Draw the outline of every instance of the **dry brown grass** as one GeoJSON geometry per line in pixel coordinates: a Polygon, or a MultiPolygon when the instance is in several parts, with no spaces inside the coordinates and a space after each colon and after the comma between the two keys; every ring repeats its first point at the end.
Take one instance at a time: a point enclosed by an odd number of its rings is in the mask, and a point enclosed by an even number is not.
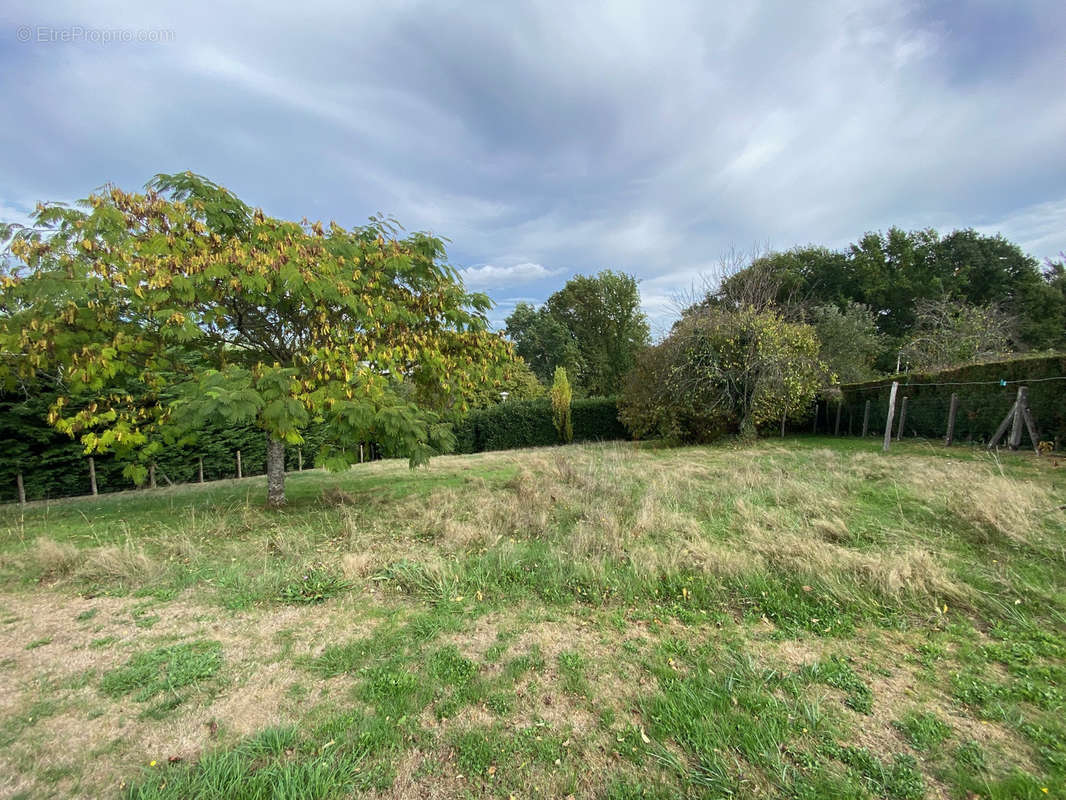
{"type": "Polygon", "coordinates": [[[83,556],[77,547],[67,542],[59,542],[46,537],[37,539],[28,553],[28,566],[37,569],[45,579],[56,579],[70,576],[78,566],[83,556]]]}

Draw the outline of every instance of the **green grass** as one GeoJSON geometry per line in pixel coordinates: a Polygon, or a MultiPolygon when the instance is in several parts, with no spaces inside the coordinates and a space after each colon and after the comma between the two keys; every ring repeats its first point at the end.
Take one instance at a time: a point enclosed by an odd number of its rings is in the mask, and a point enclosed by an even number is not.
{"type": "Polygon", "coordinates": [[[444,797],[569,796],[581,797],[992,798],[1053,796],[1066,782],[1066,520],[1060,508],[1066,476],[1046,460],[907,441],[884,456],[872,440],[800,438],[677,450],[643,445],[585,446],[436,459],[427,471],[381,461],[337,475],[309,471],[288,477],[289,507],[277,513],[263,509],[259,479],[0,510],[0,633],[7,654],[0,677],[11,700],[0,724],[7,762],[34,795],[105,794],[120,785],[127,797],[328,797],[435,792],[444,797]],[[72,730],[86,743],[71,753],[72,730]]]}
{"type": "Polygon", "coordinates": [[[143,703],[154,699],[160,695],[164,696],[148,713],[162,714],[183,703],[188,693],[178,692],[188,688],[205,689],[221,670],[223,662],[221,644],[213,641],[196,641],[160,647],[134,655],[123,666],[106,673],[100,681],[100,690],[105,694],[116,698],[131,694],[136,702],[143,703]]]}

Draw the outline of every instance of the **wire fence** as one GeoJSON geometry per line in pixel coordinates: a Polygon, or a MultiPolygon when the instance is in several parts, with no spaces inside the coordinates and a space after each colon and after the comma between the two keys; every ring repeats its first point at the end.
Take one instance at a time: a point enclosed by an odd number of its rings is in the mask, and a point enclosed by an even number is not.
{"type": "Polygon", "coordinates": [[[887,425],[892,424],[892,439],[914,437],[986,444],[993,440],[997,433],[1007,442],[1012,441],[1000,430],[1014,409],[1020,390],[1024,388],[1024,408],[1019,408],[1018,425],[1011,419],[1006,424],[1012,434],[1020,424],[1026,439],[1031,438],[1030,423],[1038,440],[1051,443],[1045,446],[1060,449],[1066,442],[1066,356],[1054,355],[968,366],[948,372],[902,376],[891,379],[843,386],[840,399],[820,402],[810,428],[814,432],[838,435],[878,436],[884,438],[887,425]],[[893,383],[896,385],[895,401],[889,414],[893,383]]]}

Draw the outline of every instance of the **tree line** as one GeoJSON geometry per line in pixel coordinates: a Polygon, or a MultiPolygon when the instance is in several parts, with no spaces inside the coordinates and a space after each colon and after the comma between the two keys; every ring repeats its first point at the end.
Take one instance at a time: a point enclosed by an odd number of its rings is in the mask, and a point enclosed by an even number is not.
{"type": "MultiPolygon", "coordinates": [[[[726,433],[749,433],[807,415],[816,396],[833,392],[835,386],[906,368],[933,368],[1066,345],[1066,258],[1042,266],[1007,239],[965,230],[942,236],[931,230],[869,233],[842,251],[813,246],[760,255],[736,264],[685,307],[666,338],[652,344],[635,276],[610,270],[573,277],[540,306],[518,304],[499,333],[488,327],[489,297],[466,291],[439,238],[378,218],[353,228],[272,218],[208,179],[188,172],[156,176],[138,193],[109,186],[77,205],[41,204],[29,226],[3,225],[4,261],[0,276],[0,375],[4,416],[15,428],[30,412],[79,443],[85,455],[111,452],[125,464],[125,477],[140,484],[163,451],[197,446],[198,437],[220,426],[252,426],[264,436],[269,505],[284,504],[285,445],[299,447],[314,428],[316,464],[341,470],[355,461],[358,442],[374,442],[379,452],[418,464],[454,446],[453,425],[471,411],[514,399],[550,397],[560,439],[568,440],[570,397],[619,397],[620,418],[633,434],[699,442],[726,433]]],[[[11,453],[27,461],[54,445],[36,428],[11,453]]]]}

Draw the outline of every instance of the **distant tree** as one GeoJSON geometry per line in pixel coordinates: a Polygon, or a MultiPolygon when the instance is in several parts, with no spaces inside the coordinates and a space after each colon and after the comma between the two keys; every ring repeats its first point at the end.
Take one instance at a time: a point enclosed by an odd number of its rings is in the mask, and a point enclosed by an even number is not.
{"type": "Polygon", "coordinates": [[[546,307],[536,308],[527,303],[519,303],[507,318],[505,332],[514,344],[516,354],[526,362],[535,376],[545,385],[550,383],[557,367],[562,366],[574,370],[580,358],[577,344],[564,323],[552,315],[546,307]]]}
{"type": "Polygon", "coordinates": [[[849,301],[842,309],[835,305],[819,305],[810,309],[808,320],[815,330],[820,344],[819,356],[841,383],[851,383],[871,379],[877,374],[873,366],[877,357],[884,347],[883,337],[878,332],[874,315],[868,307],[849,301]]]}
{"type": "Polygon", "coordinates": [[[912,369],[929,370],[961,365],[1006,356],[1012,352],[1012,332],[1015,321],[993,306],[976,306],[941,300],[922,303],[916,312],[917,322],[900,354],[905,365],[912,369]]]}
{"type": "Polygon", "coordinates": [[[733,258],[724,261],[716,288],[709,292],[702,307],[716,307],[735,310],[745,308],[776,311],[792,321],[802,319],[804,305],[813,298],[825,302],[837,302],[842,296],[841,288],[846,260],[843,254],[821,247],[809,246],[796,248],[783,252],[757,253],[747,262],[733,258]]]}
{"type": "Polygon", "coordinates": [[[805,307],[832,304],[843,310],[850,301],[870,308],[880,333],[886,335],[880,366],[894,365],[896,353],[917,321],[916,306],[925,301],[949,300],[975,306],[995,305],[1017,320],[1018,342],[1034,349],[1066,345],[1066,331],[1061,323],[1066,316],[1066,299],[1039,270],[1037,262],[1004,237],[981,234],[971,229],[958,230],[942,237],[933,229],[907,231],[893,227],[886,232],[868,232],[842,253],[819,247],[806,247],[762,256],[725,278],[703,305],[731,308],[773,306],[789,320],[801,320],[805,307]]]}
{"type": "Polygon", "coordinates": [[[592,277],[579,275],[569,280],[563,288],[549,297],[546,306],[550,315],[564,325],[580,356],[573,368],[577,370],[576,382],[585,394],[591,396],[605,396],[617,394],[621,389],[625,375],[635,364],[637,354],[648,345],[650,332],[646,316],[640,309],[640,296],[636,279],[631,275],[605,270],[592,277]]]}
{"type": "Polygon", "coordinates": [[[474,388],[466,399],[469,408],[483,408],[497,404],[505,400],[503,393],[506,393],[506,401],[528,400],[544,396],[548,392],[544,386],[531,371],[523,359],[517,358],[501,365],[499,378],[495,381],[484,383],[474,388]]]}
{"type": "MultiPolygon", "coordinates": [[[[268,504],[284,504],[284,446],[302,442],[302,430],[313,420],[321,420],[329,436],[318,460],[331,468],[345,468],[356,459],[353,446],[369,439],[416,465],[450,446],[450,426],[415,402],[418,386],[447,395],[493,380],[508,351],[504,341],[487,331],[488,298],[465,291],[455,271],[445,263],[442,241],[420,232],[400,238],[394,225],[378,219],[359,229],[294,223],[269,217],[203,177],[185,173],[156,176],[141,194],[110,188],[87,199],[84,209],[52,204],[40,207],[32,227],[18,231],[10,245],[12,264],[0,284],[0,350],[12,357],[2,365],[9,383],[45,372],[62,373],[64,393],[53,404],[50,417],[58,429],[80,437],[88,452],[150,445],[159,426],[171,422],[193,427],[205,418],[256,423],[267,438],[268,504]],[[137,396],[115,388],[134,381],[145,389],[137,396]]],[[[132,469],[143,480],[143,464],[132,469]]]]}
{"type": "Polygon", "coordinates": [[[705,441],[726,433],[754,434],[761,425],[806,412],[820,390],[833,379],[818,357],[819,344],[812,326],[787,322],[774,312],[748,308],[731,311],[712,309],[682,319],[663,342],[643,354],[636,369],[631,374],[620,403],[620,418],[636,436],[655,434],[679,441],[705,441]]]}
{"type": "Polygon", "coordinates": [[[521,302],[506,320],[506,334],[514,342],[516,353],[523,358],[541,381],[550,383],[557,367],[565,367],[576,391],[584,395],[613,395],[620,391],[624,376],[635,363],[636,355],[649,343],[649,329],[646,316],[640,311],[640,298],[636,279],[632,276],[607,270],[593,277],[577,276],[568,281],[564,287],[550,296],[546,304],[539,308],[521,302]]]}
{"type": "Polygon", "coordinates": [[[551,397],[554,423],[560,439],[564,444],[572,442],[573,434],[571,415],[571,409],[572,393],[565,368],[559,366],[555,372],[551,392],[551,397]]]}

